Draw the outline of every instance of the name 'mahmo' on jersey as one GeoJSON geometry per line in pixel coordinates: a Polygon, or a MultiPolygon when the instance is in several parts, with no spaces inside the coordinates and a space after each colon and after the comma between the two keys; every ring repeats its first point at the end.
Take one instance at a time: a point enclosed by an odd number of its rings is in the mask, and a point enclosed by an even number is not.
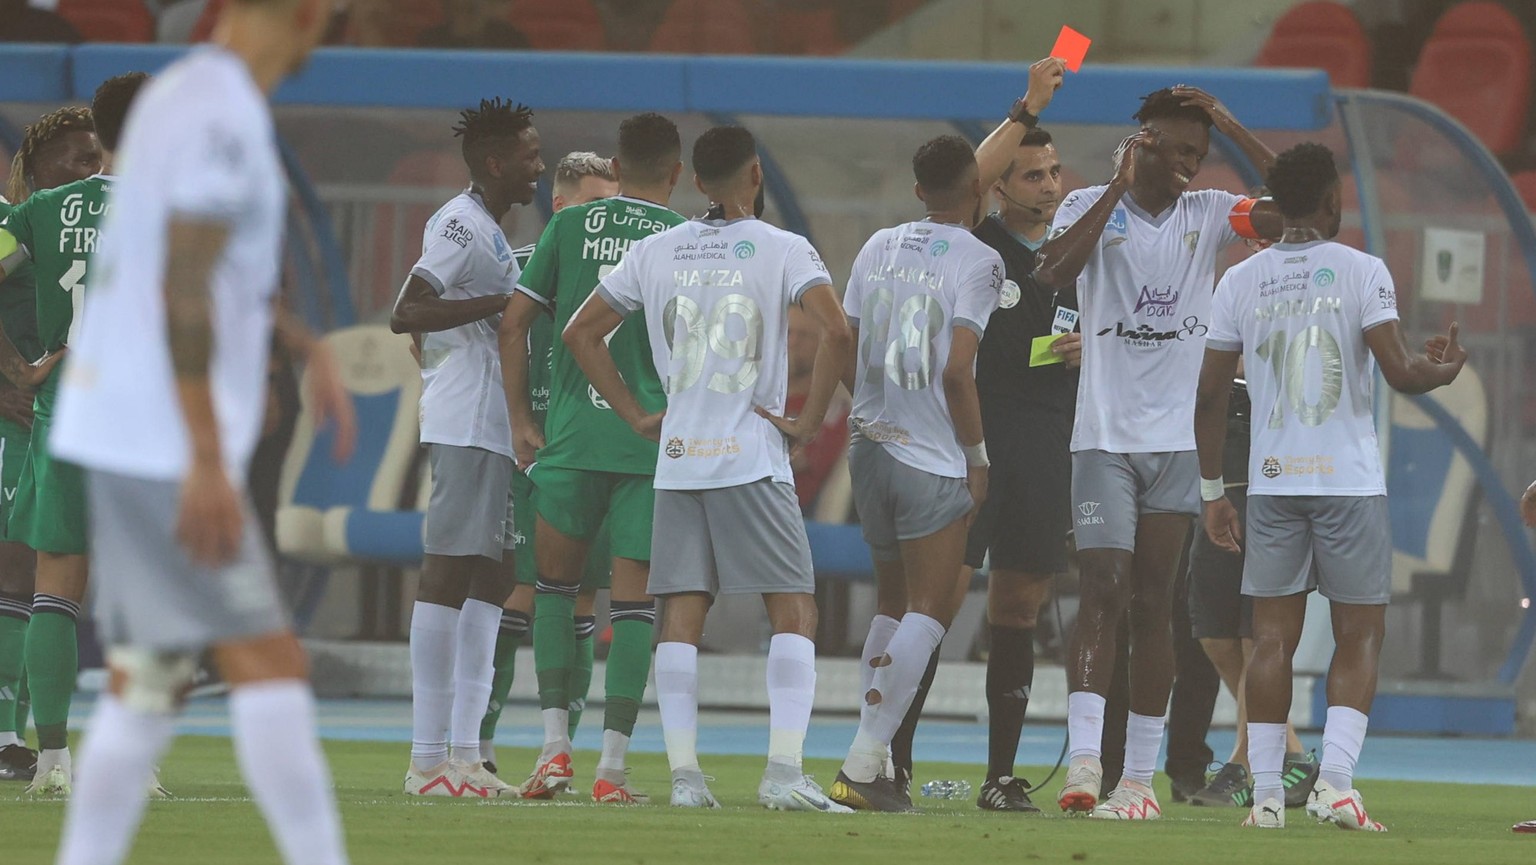
{"type": "Polygon", "coordinates": [[[614,263],[621,259],[639,238],[627,238],[602,234],[611,226],[630,227],[637,231],[658,233],[672,227],[669,223],[659,220],[645,208],[633,205],[626,205],[622,208],[594,208],[587,212],[582,226],[588,235],[597,235],[583,239],[580,256],[584,259],[614,263]]]}

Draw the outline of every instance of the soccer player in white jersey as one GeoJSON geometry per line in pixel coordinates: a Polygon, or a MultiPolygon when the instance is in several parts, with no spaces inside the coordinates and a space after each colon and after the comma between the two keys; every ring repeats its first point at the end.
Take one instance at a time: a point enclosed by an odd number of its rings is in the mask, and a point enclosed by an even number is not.
{"type": "MultiPolygon", "coordinates": [[[[342,865],[346,860],[331,780],[318,743],[305,655],[287,620],[259,525],[240,486],[260,433],[266,401],[267,356],[274,326],[287,195],[267,94],[302,65],[328,21],[328,0],[236,0],[222,11],[213,42],[173,64],[140,92],[123,133],[118,174],[81,329],[73,343],[51,441],[58,456],[85,467],[90,501],[90,553],[97,566],[95,617],[108,648],[109,683],[87,730],[58,858],[59,865],[95,865],[123,862],[144,808],[146,781],[174,735],[176,714],[204,649],[210,649],[231,692],[229,709],[241,771],[288,865],[342,865]]],[[[335,421],[336,457],[348,456],[356,436],[352,407],[333,358],[294,323],[278,325],[292,349],[307,357],[308,405],[322,423],[335,421]]]]}
{"type": "Polygon", "coordinates": [[[881,608],[906,610],[882,646],[866,641],[866,663],[861,664],[864,708],[850,752],[829,792],[834,800],[861,810],[910,811],[908,795],[884,772],[890,743],[910,705],[930,659],[958,607],[957,587],[970,519],[985,497],[988,465],[974,371],[977,347],[1004,284],[1004,265],[999,254],[970,233],[981,217],[983,196],[976,159],[968,142],[951,135],[926,142],[914,155],[915,192],[926,208],[926,218],[881,230],[866,243],[854,263],[843,305],[858,343],[856,363],[844,375],[854,399],[849,456],[855,503],[874,561],[881,608]]]}
{"type": "MultiPolygon", "coordinates": [[[[1150,93],[1135,116],[1142,126],[1121,145],[1111,182],[1071,193],[1059,208],[1035,275],[1040,283],[1062,289],[1075,284],[1081,305],[1082,369],[1071,448],[1075,535],[1083,579],[1079,619],[1068,645],[1070,765],[1058,802],[1062,809],[1109,819],[1156,819],[1161,812],[1150,786],[1164,729],[1174,670],[1171,618],[1174,575],[1200,502],[1192,423],[1193,402],[1219,252],[1238,237],[1228,218],[1241,197],[1218,190],[1186,191],[1208,151],[1212,125],[1232,139],[1262,171],[1274,156],[1213,97],[1195,88],[1177,87],[1150,93]],[[1131,688],[1124,777],[1103,803],[1101,752],[1105,701],[1115,664],[1117,633],[1125,615],[1129,615],[1131,688]]],[[[1279,219],[1271,203],[1249,206],[1249,218],[1266,237],[1279,237],[1279,219]]]]}
{"type": "Polygon", "coordinates": [[[1316,587],[1330,602],[1335,648],[1327,678],[1328,706],[1320,775],[1306,808],[1314,818],[1352,830],[1385,831],[1368,813],[1352,782],[1375,692],[1392,574],[1392,540],[1385,481],[1374,423],[1373,385],[1377,363],[1388,386],[1405,393],[1422,393],[1452,383],[1467,360],[1452,323],[1448,336],[1430,339],[1422,356],[1410,355],[1399,330],[1395,286],[1383,260],[1335,242],[1342,212],[1340,179],[1330,149],[1307,142],[1281,153],[1266,180],[1285,222],[1281,242],[1228,270],[1217,287],[1195,413],[1205,528],[1214,543],[1236,553],[1244,540],[1221,476],[1229,385],[1242,360],[1254,411],[1243,593],[1254,598],[1254,652],[1246,673],[1249,756],[1254,778],[1254,803],[1244,825],[1280,829],[1286,820],[1281,776],[1292,691],[1292,657],[1301,635],[1309,592],[1316,587]]]}
{"type": "Polygon", "coordinates": [[[504,604],[512,588],[514,534],[511,529],[513,461],[512,439],[501,376],[497,325],[521,270],[499,222],[513,206],[532,203],[536,182],[545,169],[530,109],[497,99],[464,111],[455,129],[470,176],[470,187],[444,205],[425,225],[422,251],[394,307],[390,326],[396,333],[422,333],[421,442],[429,447],[433,486],[426,514],[425,555],[410,631],[413,695],[412,759],[404,783],[405,793],[414,795],[496,797],[514,790],[484,767],[478,732],[492,693],[494,653],[504,604]]]}
{"type": "Polygon", "coordinates": [[[614,271],[605,276],[564,331],[564,340],[598,392],[632,428],[659,443],[650,593],[663,599],[663,628],[655,659],[656,686],[672,779],[673,806],[719,808],[700,769],[697,749],[698,648],[709,608],[717,594],[761,594],[773,629],[767,662],[770,726],[768,763],[757,796],[768,809],[842,812],[802,770],[802,751],[815,693],[815,585],[809,545],[794,489],[789,450],[803,446],[817,434],[852,349],[852,339],[824,264],[807,239],[756,220],[754,202],[764,179],[754,139],[746,129],[728,126],[709,129],[696,141],[692,153],[697,187],[720,208],[722,217],[691,221],[639,241],[614,271]],[[630,315],[644,310],[652,354],[666,384],[667,408],[654,414],[645,411],[623,379],[603,340],[630,315]],[[798,418],[784,418],[788,377],[788,309],[798,303],[823,329],[809,397],[798,418]]]}

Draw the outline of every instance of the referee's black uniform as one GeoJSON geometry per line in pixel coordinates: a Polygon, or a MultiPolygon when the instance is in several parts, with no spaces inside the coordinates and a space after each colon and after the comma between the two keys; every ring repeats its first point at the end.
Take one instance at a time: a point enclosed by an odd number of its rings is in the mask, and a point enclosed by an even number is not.
{"type": "Polygon", "coordinates": [[[1063,363],[1031,368],[1028,363],[1033,338],[1050,334],[1058,306],[1078,310],[1076,287],[1058,291],[1041,285],[1034,280],[1035,252],[1010,232],[995,213],[982,221],[973,234],[1002,255],[1007,277],[999,308],[991,315],[977,354],[976,381],[990,463],[989,491],[969,535],[965,563],[979,569],[990,549],[992,568],[1046,575],[1067,571],[1065,539],[1071,528],[1071,471],[1070,450],[1079,374],[1063,363]]]}

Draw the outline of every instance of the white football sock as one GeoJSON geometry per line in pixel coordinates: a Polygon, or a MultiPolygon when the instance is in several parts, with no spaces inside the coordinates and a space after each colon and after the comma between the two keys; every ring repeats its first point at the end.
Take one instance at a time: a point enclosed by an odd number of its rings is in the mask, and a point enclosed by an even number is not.
{"type": "Polygon", "coordinates": [[[81,747],[81,759],[86,771],[74,780],[72,794],[68,804],[57,862],[61,865],[115,865],[125,860],[147,800],[146,792],[155,764],[169,745],[175,730],[175,716],[167,714],[155,714],[129,710],[110,694],[101,695],[81,747]]]}
{"type": "Polygon", "coordinates": [[[12,745],[19,745],[23,744],[16,732],[0,732],[0,749],[12,745]]]}
{"type": "Polygon", "coordinates": [[[802,765],[803,746],[812,713],[816,686],[815,647],[813,641],[797,634],[776,634],[771,638],[767,662],[767,684],[770,712],[769,764],[786,763],[798,771],[802,765]]]}
{"type": "Polygon", "coordinates": [[[1247,726],[1249,763],[1254,787],[1253,801],[1260,804],[1272,797],[1284,803],[1285,794],[1282,779],[1282,774],[1286,751],[1286,723],[1249,722],[1247,726]]]}
{"type": "Polygon", "coordinates": [[[569,735],[569,709],[541,709],[541,716],[544,728],[544,741],[540,761],[546,761],[559,754],[569,754],[572,750],[569,735]]]}
{"type": "Polygon", "coordinates": [[[890,743],[908,710],[933,653],[947,630],[937,620],[922,614],[909,612],[903,618],[888,643],[883,654],[889,655],[890,663],[875,670],[872,683],[863,695],[868,712],[861,711],[861,723],[842,770],[850,780],[869,783],[884,767],[890,743]],[[868,701],[876,694],[879,700],[871,706],[868,701]]]}
{"type": "Polygon", "coordinates": [[[697,647],[684,642],[664,642],[657,645],[654,660],[656,691],[669,764],[673,773],[700,770],[697,752],[698,684],[697,659],[697,647]]]}
{"type": "Polygon", "coordinates": [[[1320,778],[1338,790],[1345,791],[1352,789],[1354,771],[1362,749],[1368,726],[1368,716],[1348,707],[1330,706],[1327,711],[1324,733],[1324,745],[1320,768],[1320,778]]]}
{"type": "Polygon", "coordinates": [[[860,720],[862,724],[873,709],[864,700],[864,696],[872,687],[876,670],[870,663],[885,654],[890,641],[900,624],[900,620],[884,615],[875,615],[872,620],[862,649],[860,663],[860,699],[861,703],[860,720]]]}
{"type": "Polygon", "coordinates": [[[1102,738],[1106,698],[1088,691],[1073,691],[1068,696],[1068,722],[1070,759],[1090,758],[1100,759],[1102,751],[1102,738]]]}
{"type": "Polygon", "coordinates": [[[416,601],[413,607],[409,639],[413,703],[412,761],[418,771],[428,771],[447,759],[449,730],[453,705],[454,649],[460,611],[456,608],[416,601]]]}
{"type": "Polygon", "coordinates": [[[622,784],[625,778],[626,759],[631,737],[615,730],[603,730],[603,745],[596,771],[596,778],[618,784],[622,784]]]}
{"type": "Polygon", "coordinates": [[[500,626],[502,608],[479,600],[469,599],[464,602],[457,624],[455,639],[451,733],[452,759],[476,765],[482,760],[479,747],[479,730],[490,702],[496,641],[500,626]]]}
{"type": "Polygon", "coordinates": [[[292,679],[259,681],[232,689],[229,702],[235,748],[241,771],[287,865],[343,865],[347,862],[331,776],[319,746],[314,698],[307,683],[292,679]]]}
{"type": "Polygon", "coordinates": [[[1132,712],[1128,714],[1126,748],[1123,775],[1125,779],[1150,786],[1156,769],[1156,762],[1161,747],[1167,716],[1145,716],[1132,712]]]}

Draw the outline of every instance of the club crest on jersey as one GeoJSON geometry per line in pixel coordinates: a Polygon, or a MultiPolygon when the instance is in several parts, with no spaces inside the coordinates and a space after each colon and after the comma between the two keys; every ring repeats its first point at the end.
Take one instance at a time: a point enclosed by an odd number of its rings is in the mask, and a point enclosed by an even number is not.
{"type": "Polygon", "coordinates": [[[1148,286],[1142,286],[1136,305],[1133,310],[1133,314],[1141,314],[1144,309],[1148,310],[1147,315],[1154,317],[1163,317],[1172,315],[1179,301],[1181,294],[1170,286],[1160,289],[1152,289],[1148,286]]]}
{"type": "Polygon", "coordinates": [[[738,242],[733,246],[733,253],[737,259],[743,260],[752,258],[755,254],[755,245],[746,239],[738,242]]]}
{"type": "Polygon", "coordinates": [[[934,242],[929,249],[933,257],[940,257],[947,253],[951,245],[946,241],[941,239],[934,242]]]}
{"type": "Polygon", "coordinates": [[[1187,232],[1183,237],[1183,242],[1189,250],[1192,255],[1195,253],[1199,240],[1201,232],[1198,230],[1187,232]]]}
{"type": "Polygon", "coordinates": [[[673,437],[668,439],[664,449],[665,455],[672,459],[679,459],[685,455],[685,449],[682,437],[673,437]]]}
{"type": "Polygon", "coordinates": [[[1016,306],[1021,298],[1021,289],[1017,282],[1011,279],[1004,279],[999,298],[999,308],[1004,309],[1010,309],[1016,306]]]}
{"type": "Polygon", "coordinates": [[[611,406],[599,393],[595,387],[589,384],[589,399],[592,405],[597,409],[606,411],[611,410],[611,406]]]}
{"type": "Polygon", "coordinates": [[[1261,469],[1261,473],[1265,478],[1272,479],[1280,476],[1282,472],[1282,468],[1279,459],[1271,456],[1264,459],[1261,469]]]}

